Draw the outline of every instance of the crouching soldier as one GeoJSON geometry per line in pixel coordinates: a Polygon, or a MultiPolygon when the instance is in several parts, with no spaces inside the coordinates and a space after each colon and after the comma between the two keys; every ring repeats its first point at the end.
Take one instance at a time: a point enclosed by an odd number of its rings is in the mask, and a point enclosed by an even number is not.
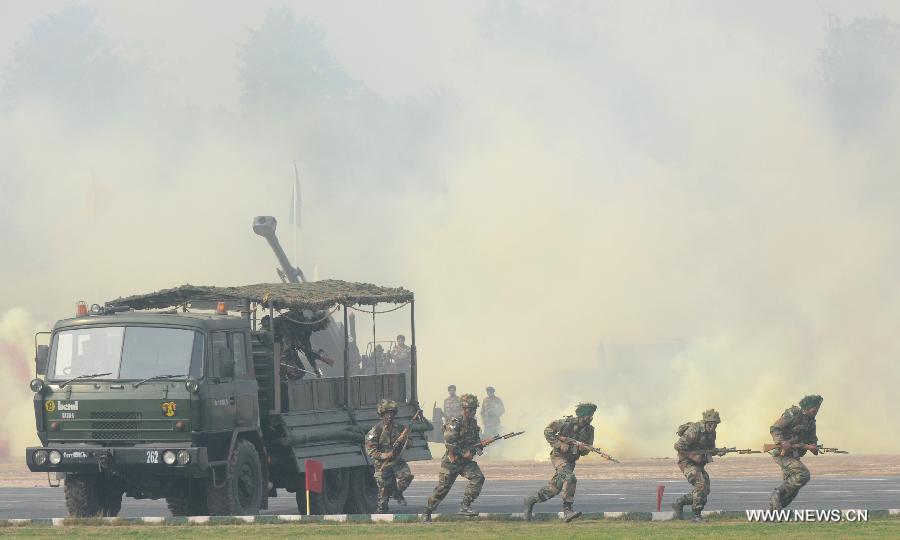
{"type": "Polygon", "coordinates": [[[550,423],[544,430],[544,435],[552,449],[550,454],[551,462],[556,472],[547,485],[531,496],[525,499],[525,520],[531,520],[534,504],[551,499],[562,491],[563,518],[567,523],[581,516],[582,512],[575,512],[572,507],[576,488],[577,479],[574,473],[575,464],[579,458],[588,454],[590,450],[578,446],[575,440],[592,447],[594,440],[594,429],[591,423],[597,405],[590,403],[581,403],[576,408],[576,417],[568,416],[550,423]]]}
{"type": "Polygon", "coordinates": [[[689,422],[681,425],[676,433],[680,438],[674,445],[677,455],[679,468],[693,488],[691,492],[680,497],[672,503],[675,519],[683,519],[683,505],[691,505],[693,513],[692,521],[703,522],[702,511],[707,501],[710,490],[710,478],[705,469],[705,465],[712,460],[712,456],[708,451],[715,448],[716,438],[716,429],[720,419],[719,413],[712,408],[703,412],[702,417],[702,422],[689,422]]]}
{"type": "Polygon", "coordinates": [[[485,479],[478,465],[474,460],[475,455],[481,453],[480,429],[475,416],[478,405],[477,396],[465,394],[460,397],[462,415],[449,419],[444,429],[444,438],[446,451],[441,461],[438,483],[426,504],[422,519],[423,523],[430,523],[432,513],[449,492],[457,477],[461,475],[469,480],[458,514],[466,516],[475,516],[479,515],[470,506],[481,492],[485,479]]]}
{"type": "Polygon", "coordinates": [[[409,444],[408,431],[401,425],[393,422],[397,411],[397,403],[392,400],[383,399],[379,404],[377,410],[382,422],[377,423],[368,433],[365,440],[365,445],[367,453],[374,463],[374,477],[378,488],[377,509],[378,513],[387,513],[389,499],[393,496],[399,504],[405,506],[406,502],[403,493],[410,484],[414,478],[406,461],[400,456],[400,452],[409,444]]]}
{"type": "Polygon", "coordinates": [[[818,455],[816,425],[816,416],[823,400],[821,395],[809,395],[801,399],[798,406],[794,406],[786,410],[770,429],[773,440],[781,447],[772,450],[771,455],[781,468],[783,476],[783,484],[773,491],[770,500],[770,508],[775,510],[787,507],[794,499],[802,487],[811,480],[809,471],[800,459],[809,451],[818,455]]]}

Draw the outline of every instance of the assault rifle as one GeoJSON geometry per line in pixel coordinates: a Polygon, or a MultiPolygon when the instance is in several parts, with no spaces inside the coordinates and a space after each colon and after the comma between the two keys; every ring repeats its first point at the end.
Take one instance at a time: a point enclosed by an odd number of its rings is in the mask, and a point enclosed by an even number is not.
{"type": "Polygon", "coordinates": [[[420,408],[411,419],[409,424],[404,429],[398,437],[397,441],[395,441],[392,452],[394,458],[397,457],[405,446],[410,432],[412,423],[421,418],[422,411],[420,408]]]}
{"type": "Polygon", "coordinates": [[[507,439],[524,434],[524,430],[519,432],[512,432],[502,435],[498,435],[479,441],[475,446],[476,449],[480,449],[482,450],[487,446],[499,440],[507,439]]]}
{"type": "MultiPolygon", "coordinates": [[[[482,454],[485,447],[493,443],[503,439],[507,439],[524,434],[524,430],[519,432],[512,432],[502,435],[498,434],[498,435],[484,439],[475,444],[472,448],[478,455],[482,454]]],[[[450,453],[447,458],[452,462],[455,463],[458,458],[454,453],[450,453]]]]}
{"type": "MultiPolygon", "coordinates": [[[[790,443],[790,449],[804,449],[812,451],[814,448],[819,453],[849,454],[849,452],[832,447],[825,447],[820,444],[816,445],[812,444],[794,443],[790,443]]],[[[777,443],[767,443],[769,444],[764,444],[763,451],[768,452],[772,450],[781,449],[781,445],[777,443]]]]}
{"type": "Polygon", "coordinates": [[[718,448],[695,450],[688,450],[684,453],[697,453],[705,455],[724,455],[729,453],[750,454],[762,453],[761,451],[748,449],[739,449],[735,447],[724,447],[722,448],[718,448]]]}
{"type": "Polygon", "coordinates": [[[605,459],[616,463],[620,463],[619,461],[600,449],[589,445],[583,442],[565,436],[559,435],[557,432],[556,437],[560,442],[571,445],[574,445],[581,449],[584,449],[598,454],[605,459]]]}
{"type": "Polygon", "coordinates": [[[407,442],[412,423],[422,418],[422,411],[420,408],[414,415],[407,426],[404,429],[398,437],[393,446],[390,457],[385,462],[385,464],[389,464],[399,458],[407,442]]]}

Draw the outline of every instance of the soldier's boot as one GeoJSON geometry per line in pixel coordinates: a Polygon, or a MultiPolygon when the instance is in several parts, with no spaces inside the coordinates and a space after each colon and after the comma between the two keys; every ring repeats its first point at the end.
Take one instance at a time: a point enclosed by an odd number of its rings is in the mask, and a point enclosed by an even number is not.
{"type": "Polygon", "coordinates": [[[480,514],[471,508],[471,502],[464,499],[461,504],[458,514],[460,515],[472,517],[476,517],[480,514]]]}
{"type": "Polygon", "coordinates": [[[422,520],[420,521],[424,524],[431,524],[432,522],[432,512],[429,508],[425,508],[422,515],[422,520]]]}
{"type": "Polygon", "coordinates": [[[683,508],[686,503],[683,497],[679,497],[670,505],[674,513],[673,518],[677,520],[684,519],[683,508]]]}
{"type": "Polygon", "coordinates": [[[782,503],[782,492],[780,487],[773,490],[770,496],[770,510],[780,510],[783,508],[782,503]]]}
{"type": "Polygon", "coordinates": [[[406,502],[405,498],[401,492],[396,492],[393,497],[397,502],[399,505],[403,506],[407,506],[407,502],[406,502]]]}
{"type": "Polygon", "coordinates": [[[531,521],[533,518],[533,508],[535,504],[540,501],[534,496],[529,496],[524,499],[524,517],[526,521],[531,521]]]}
{"type": "Polygon", "coordinates": [[[701,510],[693,510],[693,515],[691,519],[692,522],[702,523],[707,521],[706,519],[702,517],[702,515],[701,510]]]}
{"type": "Polygon", "coordinates": [[[582,512],[577,512],[572,509],[572,503],[565,503],[563,506],[563,520],[567,523],[572,521],[582,516],[582,512]]]}

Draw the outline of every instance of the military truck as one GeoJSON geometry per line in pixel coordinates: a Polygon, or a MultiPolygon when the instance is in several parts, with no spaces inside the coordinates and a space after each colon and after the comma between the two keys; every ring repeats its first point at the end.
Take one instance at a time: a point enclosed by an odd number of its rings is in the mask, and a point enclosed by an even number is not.
{"type": "MultiPolygon", "coordinates": [[[[42,446],[26,448],[27,467],[63,478],[67,509],[72,516],[115,516],[120,511],[123,495],[139,499],[165,499],[173,515],[252,515],[268,507],[268,499],[281,489],[297,494],[298,512],[307,512],[304,491],[307,458],[320,461],[324,469],[324,492],[311,494],[311,512],[315,514],[374,512],[377,490],[363,445],[364,435],[378,419],[375,407],[383,397],[399,402],[398,420],[409,422],[418,409],[414,295],[409,290],[333,280],[308,283],[262,284],[238,287],[185,286],[109,301],[102,306],[79,303],[75,317],[57,322],[49,335],[49,345],[37,346],[36,371],[40,377],[31,381],[37,432],[42,446]],[[407,305],[410,314],[411,364],[409,373],[350,376],[349,310],[370,306],[372,313],[383,303],[407,305]],[[306,335],[325,324],[338,324],[344,340],[342,377],[284,378],[286,333],[306,335]],[[332,315],[343,316],[343,325],[333,320],[332,315]],[[411,379],[407,396],[406,377],[411,379]]],[[[413,423],[405,460],[431,459],[425,436],[432,427],[428,422],[413,423]]]]}

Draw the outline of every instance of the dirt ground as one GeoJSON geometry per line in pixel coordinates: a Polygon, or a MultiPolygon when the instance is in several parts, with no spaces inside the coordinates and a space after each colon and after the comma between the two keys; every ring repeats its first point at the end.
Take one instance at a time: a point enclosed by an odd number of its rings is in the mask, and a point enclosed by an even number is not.
{"type": "MultiPolygon", "coordinates": [[[[804,461],[814,476],[847,477],[879,477],[900,475],[900,455],[824,455],[805,457],[804,461]]],[[[608,479],[612,480],[631,479],[682,479],[674,459],[624,460],[619,465],[599,459],[587,458],[578,462],[577,472],[579,479],[608,479]]],[[[718,458],[708,466],[709,472],[717,478],[756,478],[778,476],[781,472],[769,456],[752,455],[718,458]]],[[[546,480],[551,471],[549,462],[511,461],[495,461],[483,459],[478,462],[486,476],[495,479],[546,480]]],[[[47,487],[47,475],[42,473],[31,473],[22,462],[0,463],[0,487],[47,487]]],[[[436,481],[440,465],[438,460],[410,462],[411,469],[418,480],[436,481]]]]}

